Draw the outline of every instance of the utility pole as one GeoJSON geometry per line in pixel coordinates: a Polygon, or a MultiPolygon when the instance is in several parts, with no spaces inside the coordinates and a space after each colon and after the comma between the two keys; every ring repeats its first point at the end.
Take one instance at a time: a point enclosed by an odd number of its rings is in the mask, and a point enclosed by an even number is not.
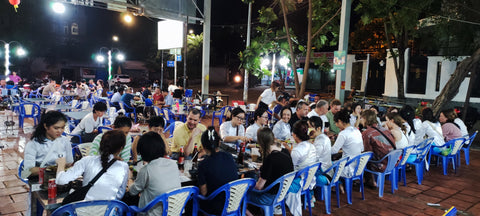
{"type": "MultiPolygon", "coordinates": [[[[338,51],[345,51],[346,55],[345,58],[347,63],[348,50],[349,28],[350,22],[351,6],[352,0],[342,0],[341,13],[341,17],[339,37],[339,46],[338,51]]],[[[345,96],[345,89],[346,69],[342,70],[337,70],[336,75],[336,85],[335,98],[339,99],[343,104],[345,96]]]]}
{"type": "MultiPolygon", "coordinates": [[[[250,45],[251,26],[251,17],[252,3],[249,3],[248,5],[248,9],[247,32],[246,47],[247,49],[250,45]]],[[[247,103],[248,97],[248,77],[249,77],[247,68],[246,70],[245,68],[244,75],[244,85],[243,100],[246,106],[247,103]]]]}
{"type": "Polygon", "coordinates": [[[210,51],[210,43],[211,11],[211,0],[204,0],[204,16],[203,31],[204,35],[203,44],[203,52],[202,59],[203,63],[202,72],[202,94],[208,94],[209,92],[209,83],[210,51]]]}

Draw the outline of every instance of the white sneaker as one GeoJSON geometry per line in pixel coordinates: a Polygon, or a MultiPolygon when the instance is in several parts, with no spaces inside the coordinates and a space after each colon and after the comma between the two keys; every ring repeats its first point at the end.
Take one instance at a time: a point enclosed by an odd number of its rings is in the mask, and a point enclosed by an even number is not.
{"type": "Polygon", "coordinates": [[[274,215],[282,215],[283,211],[282,213],[282,209],[281,206],[276,206],[274,210],[274,215]]]}
{"type": "Polygon", "coordinates": [[[312,196],[311,201],[311,208],[314,208],[315,204],[314,204],[316,200],[314,196],[312,196]]]}

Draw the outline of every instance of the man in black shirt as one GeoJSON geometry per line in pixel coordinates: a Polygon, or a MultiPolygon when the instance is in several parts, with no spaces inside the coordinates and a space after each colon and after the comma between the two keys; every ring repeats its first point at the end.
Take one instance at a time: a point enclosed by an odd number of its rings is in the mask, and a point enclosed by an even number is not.
{"type": "Polygon", "coordinates": [[[299,120],[306,120],[308,119],[307,115],[309,111],[307,102],[301,101],[299,102],[298,102],[296,107],[296,111],[292,116],[289,122],[291,128],[293,128],[293,124],[299,120]]]}

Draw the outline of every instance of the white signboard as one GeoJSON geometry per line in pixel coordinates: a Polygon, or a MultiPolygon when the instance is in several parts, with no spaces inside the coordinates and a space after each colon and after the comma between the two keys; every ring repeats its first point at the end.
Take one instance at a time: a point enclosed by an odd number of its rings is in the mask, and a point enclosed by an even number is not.
{"type": "Polygon", "coordinates": [[[167,20],[163,21],[159,21],[158,24],[158,50],[162,50],[175,48],[179,48],[183,47],[184,31],[184,29],[183,22],[171,20],[167,20]]]}

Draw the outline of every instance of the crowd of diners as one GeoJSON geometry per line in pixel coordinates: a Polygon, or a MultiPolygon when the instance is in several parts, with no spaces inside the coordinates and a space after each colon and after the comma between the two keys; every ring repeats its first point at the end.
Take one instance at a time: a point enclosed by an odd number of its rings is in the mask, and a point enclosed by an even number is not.
{"type": "MultiPolygon", "coordinates": [[[[172,189],[181,187],[180,172],[175,159],[180,151],[190,156],[196,147],[199,151],[199,160],[197,182],[201,195],[207,196],[223,185],[239,178],[236,162],[231,154],[220,150],[221,145],[235,146],[239,143],[256,143],[260,148],[262,163],[257,174],[255,188],[261,190],[285,174],[305,167],[316,162],[322,163],[310,187],[327,185],[331,178],[331,173],[324,173],[336,159],[343,157],[354,157],[366,151],[374,152],[372,160],[378,160],[394,149],[399,149],[418,144],[427,137],[434,137],[434,146],[441,146],[447,141],[469,134],[466,127],[453,109],[443,110],[437,118],[429,107],[424,108],[419,116],[415,116],[415,110],[409,105],[399,108],[391,108],[385,113],[381,113],[375,105],[366,110],[361,104],[353,103],[349,106],[343,106],[339,100],[334,99],[329,102],[318,98],[311,104],[301,100],[296,101],[284,95],[276,96],[279,86],[275,83],[258,98],[256,109],[253,114],[252,123],[245,129],[246,111],[239,107],[232,109],[226,121],[216,127],[207,127],[201,124],[200,110],[193,108],[188,111],[185,122],[177,125],[174,131],[171,145],[168,145],[164,134],[165,120],[160,116],[151,117],[148,122],[148,131],[132,139],[129,133],[133,123],[129,117],[120,116],[115,119],[112,129],[99,134],[100,119],[107,109],[103,101],[95,104],[91,113],[81,120],[73,132],[92,142],[90,155],[75,161],[72,153],[71,140],[62,135],[67,121],[65,115],[57,111],[49,111],[42,115],[39,123],[25,147],[23,173],[31,178],[38,175],[39,167],[57,166],[56,184],[63,185],[82,176],[84,186],[103,168],[112,160],[117,160],[94,185],[87,195],[85,200],[121,200],[126,194],[139,197],[138,207],[143,207],[156,197],[172,189]],[[133,163],[140,162],[144,164],[134,180],[128,164],[129,161],[133,163]]],[[[299,191],[300,181],[294,181],[287,196],[286,202],[292,215],[301,215],[301,203],[299,191]]],[[[274,188],[267,193],[250,192],[251,199],[262,204],[272,202],[278,188],[274,188]]],[[[200,203],[203,209],[215,214],[222,210],[224,200],[220,197],[205,203],[200,203]]],[[[385,169],[385,164],[368,164],[370,169],[378,171],[385,169]]],[[[373,186],[377,185],[373,177],[366,175],[366,184],[373,186]]],[[[354,168],[349,166],[343,171],[342,176],[351,176],[354,168]]],[[[156,208],[148,214],[157,215],[161,212],[161,208],[156,208]]],[[[432,151],[443,151],[443,148],[434,147],[432,151]]],[[[247,214],[251,215],[249,205],[247,214]]],[[[275,209],[277,214],[282,209],[275,209]]]]}

